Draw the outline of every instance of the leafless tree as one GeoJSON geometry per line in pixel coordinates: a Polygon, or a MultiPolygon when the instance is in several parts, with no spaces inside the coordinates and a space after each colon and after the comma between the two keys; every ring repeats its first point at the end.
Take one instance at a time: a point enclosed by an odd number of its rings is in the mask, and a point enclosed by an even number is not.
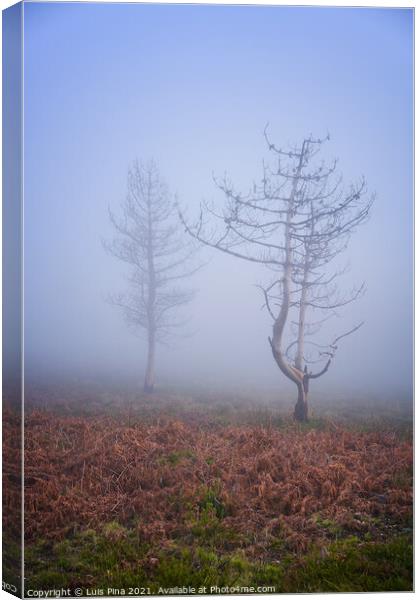
{"type": "Polygon", "coordinates": [[[318,378],[327,372],[334,357],[340,340],[359,329],[360,323],[336,336],[330,343],[322,344],[314,341],[310,338],[319,332],[323,323],[331,317],[338,316],[339,309],[357,299],[364,292],[364,284],[347,293],[341,293],[336,280],[345,270],[334,269],[333,260],[346,249],[351,234],[368,218],[373,198],[366,195],[366,185],[364,179],[346,189],[336,172],[337,160],[328,165],[317,157],[323,144],[330,138],[317,139],[310,135],[298,145],[284,149],[278,147],[269,140],[266,127],[264,134],[271,162],[263,162],[262,177],[246,194],[239,193],[226,176],[214,181],[225,197],[224,207],[219,210],[207,201],[202,204],[199,219],[192,225],[180,210],[180,218],[190,235],[204,244],[227,254],[249,261],[262,264],[274,273],[267,285],[260,286],[264,299],[264,306],[273,321],[272,335],[268,338],[273,356],[282,373],[297,386],[297,399],[294,414],[296,420],[305,421],[308,417],[308,393],[310,380],[318,378]],[[321,363],[317,370],[312,370],[317,363],[321,363]]]}
{"type": "Polygon", "coordinates": [[[142,330],[147,338],[148,349],[144,385],[144,391],[150,393],[154,391],[156,345],[167,341],[187,321],[179,319],[178,310],[193,298],[194,291],[179,286],[179,281],[193,274],[198,269],[192,265],[194,249],[190,239],[185,235],[176,217],[175,198],[171,196],[155,162],[151,161],[145,164],[136,160],[128,171],[127,194],[121,205],[121,216],[116,216],[109,208],[109,217],[116,234],[112,241],[104,241],[104,246],[108,252],[131,267],[128,292],[109,297],[110,302],[121,309],[128,325],[136,331],[142,330]]]}

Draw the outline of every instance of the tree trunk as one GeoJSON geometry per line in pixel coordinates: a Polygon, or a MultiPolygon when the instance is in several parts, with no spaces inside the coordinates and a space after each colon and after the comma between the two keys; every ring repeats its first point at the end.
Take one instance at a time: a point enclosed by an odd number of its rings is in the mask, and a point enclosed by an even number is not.
{"type": "Polygon", "coordinates": [[[155,369],[155,337],[152,331],[149,336],[148,343],[148,350],[146,371],[145,375],[144,388],[144,393],[153,393],[154,389],[155,369]]]}
{"type": "Polygon", "coordinates": [[[151,194],[152,186],[150,172],[148,178],[147,206],[148,210],[147,249],[148,271],[147,325],[148,331],[148,353],[144,387],[144,392],[151,394],[154,390],[155,346],[156,339],[155,332],[155,310],[156,288],[153,240],[153,229],[152,206],[151,194]]]}
{"type": "Polygon", "coordinates": [[[294,413],[294,419],[300,422],[304,422],[308,420],[308,412],[307,393],[304,389],[303,384],[298,386],[298,398],[295,406],[294,413]]]}
{"type": "Polygon", "coordinates": [[[306,366],[305,368],[305,372],[303,377],[303,381],[297,384],[298,390],[298,398],[295,406],[294,413],[294,419],[300,422],[304,422],[308,420],[308,403],[309,381],[309,377],[306,366]]]}

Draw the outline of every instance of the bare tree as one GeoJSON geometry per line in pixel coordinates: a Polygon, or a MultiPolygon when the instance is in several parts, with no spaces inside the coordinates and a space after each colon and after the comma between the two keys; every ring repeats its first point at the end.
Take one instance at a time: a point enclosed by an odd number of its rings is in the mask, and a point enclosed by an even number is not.
{"type": "Polygon", "coordinates": [[[146,369],[144,383],[144,391],[150,393],[154,391],[156,345],[167,341],[186,320],[180,320],[176,311],[193,299],[194,291],[177,286],[179,281],[192,275],[198,268],[191,266],[194,250],[191,240],[184,236],[176,217],[175,198],[170,195],[155,163],[151,161],[145,164],[136,160],[128,172],[127,194],[125,199],[121,204],[121,216],[116,216],[109,208],[109,217],[116,234],[113,240],[104,242],[104,246],[108,252],[131,267],[128,292],[109,297],[110,302],[121,309],[128,325],[145,333],[148,345],[146,369]]]}
{"type": "Polygon", "coordinates": [[[191,225],[180,211],[180,218],[190,235],[204,244],[220,251],[248,261],[262,264],[274,273],[267,285],[259,286],[264,296],[264,306],[273,320],[272,336],[268,338],[273,356],[282,373],[297,386],[297,399],[294,415],[298,421],[307,420],[309,382],[327,372],[334,357],[340,340],[359,329],[360,323],[336,336],[330,343],[322,344],[314,341],[310,338],[319,332],[323,323],[330,318],[338,315],[337,310],[358,298],[364,292],[364,284],[346,294],[340,292],[336,279],[345,271],[332,268],[334,259],[346,249],[350,236],[368,217],[373,199],[366,197],[366,185],[364,179],[345,190],[341,177],[336,174],[337,160],[328,165],[316,158],[328,136],[324,139],[316,139],[311,135],[304,139],[301,144],[285,149],[279,148],[270,141],[266,128],[264,135],[272,163],[263,162],[262,177],[246,194],[239,193],[227,177],[214,181],[225,197],[224,207],[219,211],[210,202],[203,202],[198,222],[191,225]],[[312,366],[323,362],[315,371],[312,366]]]}

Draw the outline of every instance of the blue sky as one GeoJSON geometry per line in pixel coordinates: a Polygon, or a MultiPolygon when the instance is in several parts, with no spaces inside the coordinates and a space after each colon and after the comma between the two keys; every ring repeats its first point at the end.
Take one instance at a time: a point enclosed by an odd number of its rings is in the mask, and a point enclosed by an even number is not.
{"type": "MultiPolygon", "coordinates": [[[[116,207],[125,193],[127,167],[134,158],[155,157],[168,184],[192,214],[203,197],[218,199],[211,174],[228,172],[239,187],[246,188],[259,174],[265,150],[262,132],[267,121],[277,143],[297,142],[310,131],[316,135],[332,134],[327,154],[337,156],[345,181],[350,182],[363,174],[377,197],[370,222],[354,238],[347,258],[352,268],[350,281],[366,281],[369,290],[347,321],[361,317],[367,321],[363,331],[344,348],[331,381],[354,383],[355,371],[363,381],[380,380],[401,390],[410,386],[412,365],[412,94],[412,10],[401,9],[288,8],[284,7],[26,3],[24,9],[25,66],[25,259],[26,345],[29,364],[45,366],[54,361],[101,370],[105,366],[134,371],[143,360],[143,345],[125,329],[120,317],[104,301],[104,295],[124,284],[120,266],[104,253],[100,239],[110,234],[106,207],[116,207]],[[383,373],[392,356],[393,369],[383,373]]],[[[166,370],[183,369],[185,363],[212,364],[204,374],[211,378],[225,369],[227,378],[242,374],[246,365],[255,367],[255,376],[281,380],[266,354],[267,322],[259,310],[260,302],[252,285],[259,273],[216,256],[198,276],[196,284],[200,291],[193,309],[197,334],[174,350],[162,350],[166,370]],[[229,366],[216,350],[222,331],[226,332],[226,354],[233,357],[229,366]],[[238,359],[237,347],[244,348],[238,359]]]]}

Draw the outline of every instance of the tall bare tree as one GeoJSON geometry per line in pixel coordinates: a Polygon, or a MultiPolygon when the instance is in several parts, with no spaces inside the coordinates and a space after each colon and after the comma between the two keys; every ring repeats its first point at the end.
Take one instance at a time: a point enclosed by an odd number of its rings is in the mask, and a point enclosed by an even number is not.
{"type": "Polygon", "coordinates": [[[194,291],[179,286],[179,281],[192,275],[198,268],[192,266],[194,249],[190,239],[185,235],[176,217],[175,198],[171,196],[155,162],[151,161],[146,164],[136,160],[128,171],[127,194],[121,205],[121,214],[117,217],[109,208],[109,217],[116,234],[112,241],[104,241],[104,246],[108,252],[131,267],[128,292],[109,297],[110,302],[121,309],[128,325],[136,330],[143,330],[147,339],[147,360],[144,383],[144,391],[150,393],[154,391],[156,345],[167,341],[186,321],[179,318],[178,310],[193,298],[194,291]]]}
{"type": "Polygon", "coordinates": [[[339,341],[359,329],[360,323],[336,336],[330,343],[317,343],[310,338],[319,332],[323,323],[337,314],[338,309],[354,301],[363,293],[364,284],[347,293],[341,293],[336,280],[345,271],[334,269],[332,262],[346,249],[351,235],[368,217],[374,197],[366,197],[366,185],[364,179],[346,189],[336,172],[337,160],[328,165],[316,158],[322,146],[330,138],[317,139],[310,135],[298,145],[283,150],[270,141],[266,129],[264,133],[268,151],[273,160],[269,163],[263,162],[262,177],[246,194],[238,192],[228,177],[214,181],[225,197],[224,207],[219,210],[209,202],[203,202],[198,222],[191,224],[180,211],[181,220],[191,236],[206,245],[244,260],[262,264],[274,273],[268,284],[260,287],[264,297],[264,305],[273,321],[272,335],[268,338],[273,356],[282,373],[297,386],[297,400],[293,416],[300,421],[307,420],[309,381],[326,373],[335,355],[339,341]],[[315,371],[312,366],[323,362],[315,371]]]}

